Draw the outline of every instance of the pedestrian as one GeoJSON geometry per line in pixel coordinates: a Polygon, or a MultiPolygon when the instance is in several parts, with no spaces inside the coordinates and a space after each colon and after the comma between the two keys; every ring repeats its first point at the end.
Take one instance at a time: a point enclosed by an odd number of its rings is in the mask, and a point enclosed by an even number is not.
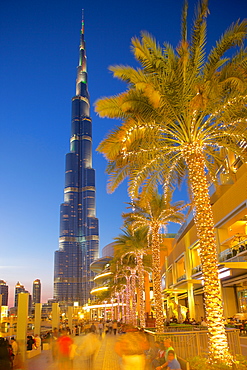
{"type": "Polygon", "coordinates": [[[27,338],[27,351],[32,351],[30,350],[34,349],[35,342],[33,337],[30,335],[28,335],[27,338]]]}
{"type": "Polygon", "coordinates": [[[69,336],[67,333],[67,329],[62,329],[61,334],[61,335],[57,340],[57,344],[58,364],[58,369],[61,370],[71,370],[72,368],[72,361],[71,356],[70,358],[73,341],[69,336]]]}
{"type": "MultiPolygon", "coordinates": [[[[170,338],[166,338],[164,341],[165,352],[164,356],[164,360],[165,360],[161,366],[156,367],[156,370],[160,370],[166,367],[167,365],[168,367],[168,354],[170,350],[174,351],[174,349],[171,344],[171,340],[170,338]]],[[[174,355],[176,359],[175,351],[174,354],[174,355]]]]}
{"type": "Polygon", "coordinates": [[[0,369],[3,370],[11,370],[11,360],[8,349],[8,344],[6,340],[4,338],[0,337],[0,369]]]}
{"type": "Polygon", "coordinates": [[[39,349],[41,345],[41,339],[39,335],[37,333],[34,337],[34,341],[35,341],[34,345],[36,349],[39,349]]]}
{"type": "Polygon", "coordinates": [[[108,325],[109,334],[113,333],[112,332],[113,324],[111,320],[108,325]]]}
{"type": "Polygon", "coordinates": [[[114,321],[112,326],[114,334],[115,335],[116,335],[118,327],[117,321],[114,321]]]}
{"type": "Polygon", "coordinates": [[[90,330],[90,332],[95,333],[96,333],[96,327],[94,323],[94,321],[91,325],[90,330]]]}
{"type": "Polygon", "coordinates": [[[78,349],[78,353],[80,356],[81,363],[81,367],[84,369],[90,370],[94,368],[94,361],[98,353],[101,343],[101,342],[98,337],[98,336],[95,332],[91,332],[83,337],[80,345],[78,349]]]}
{"type": "Polygon", "coordinates": [[[103,324],[101,320],[98,325],[99,333],[100,336],[102,336],[103,328],[103,324]]]}
{"type": "Polygon", "coordinates": [[[18,344],[14,337],[11,337],[11,338],[10,342],[12,347],[13,354],[15,357],[18,352],[18,344]]]}
{"type": "Polygon", "coordinates": [[[153,360],[156,358],[157,358],[159,349],[160,347],[160,342],[156,341],[157,342],[152,341],[150,344],[150,348],[145,352],[147,363],[151,365],[147,368],[150,368],[153,360]]]}
{"type": "Polygon", "coordinates": [[[56,360],[58,355],[57,343],[58,337],[59,339],[60,334],[57,328],[55,327],[54,327],[51,338],[51,344],[52,354],[53,360],[56,360]]]}
{"type": "Polygon", "coordinates": [[[108,320],[105,324],[105,333],[106,335],[109,331],[109,324],[108,320]]]}
{"type": "Polygon", "coordinates": [[[145,353],[149,348],[149,344],[146,338],[142,333],[136,332],[128,332],[124,335],[119,336],[117,341],[115,345],[115,350],[118,355],[122,357],[122,370],[141,370],[145,369],[146,363],[145,353]]]}
{"type": "Polygon", "coordinates": [[[167,370],[181,370],[181,368],[180,364],[176,358],[175,357],[175,352],[173,350],[169,350],[168,353],[168,366],[167,370]]]}
{"type": "Polygon", "coordinates": [[[159,348],[156,356],[152,361],[152,368],[155,369],[156,369],[165,363],[166,361],[165,355],[166,351],[164,344],[165,343],[161,343],[163,342],[159,343],[159,348]]]}

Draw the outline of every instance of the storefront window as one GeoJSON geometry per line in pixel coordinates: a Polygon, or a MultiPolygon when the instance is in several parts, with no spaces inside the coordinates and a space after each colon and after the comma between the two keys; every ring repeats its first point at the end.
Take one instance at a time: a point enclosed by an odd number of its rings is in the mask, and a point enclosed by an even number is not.
{"type": "Polygon", "coordinates": [[[238,292],[238,296],[239,302],[240,312],[245,313],[247,313],[247,289],[239,291],[238,292]]]}

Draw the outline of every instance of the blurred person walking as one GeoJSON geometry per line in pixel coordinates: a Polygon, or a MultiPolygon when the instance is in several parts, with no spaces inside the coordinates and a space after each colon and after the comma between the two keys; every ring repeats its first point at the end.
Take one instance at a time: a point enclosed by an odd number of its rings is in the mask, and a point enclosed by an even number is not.
{"type": "Polygon", "coordinates": [[[51,338],[51,342],[52,356],[53,360],[56,360],[58,355],[58,348],[57,348],[58,346],[57,341],[60,335],[60,334],[57,328],[55,327],[53,330],[53,332],[51,338]]]}
{"type": "Polygon", "coordinates": [[[99,335],[102,336],[103,329],[104,327],[102,321],[100,321],[99,325],[98,323],[99,335]]]}
{"type": "Polygon", "coordinates": [[[94,362],[100,348],[101,342],[99,339],[97,334],[93,331],[92,332],[83,337],[77,353],[80,357],[79,361],[81,362],[82,369],[91,370],[94,368],[94,362]]]}
{"type": "Polygon", "coordinates": [[[114,321],[112,326],[114,334],[115,335],[116,335],[118,327],[118,325],[117,321],[114,321]]]}
{"type": "Polygon", "coordinates": [[[149,348],[149,343],[144,335],[136,331],[130,331],[123,335],[119,336],[119,337],[115,345],[115,350],[117,354],[121,357],[122,361],[121,370],[144,370],[146,366],[146,360],[145,353],[149,348]]]}
{"type": "Polygon", "coordinates": [[[67,329],[62,329],[61,335],[57,340],[57,345],[58,365],[58,370],[72,370],[73,360],[71,357],[71,353],[73,346],[73,341],[67,333],[67,329]]]}

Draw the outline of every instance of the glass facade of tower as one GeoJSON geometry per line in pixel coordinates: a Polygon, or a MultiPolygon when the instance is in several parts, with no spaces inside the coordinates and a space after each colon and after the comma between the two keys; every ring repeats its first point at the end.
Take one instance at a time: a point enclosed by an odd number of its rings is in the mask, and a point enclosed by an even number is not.
{"type": "Polygon", "coordinates": [[[4,280],[0,280],[0,293],[2,296],[2,305],[4,306],[8,306],[8,286],[4,280]]]}
{"type": "Polygon", "coordinates": [[[31,306],[31,296],[29,292],[25,289],[24,285],[23,285],[18,281],[15,287],[15,298],[14,307],[18,308],[18,294],[21,293],[28,293],[29,295],[29,301],[28,306],[29,312],[30,314],[31,306]]]}
{"type": "Polygon", "coordinates": [[[41,303],[41,283],[39,279],[37,279],[33,281],[33,289],[32,300],[33,304],[37,303],[41,303]]]}
{"type": "Polygon", "coordinates": [[[82,22],[81,38],[79,54],[79,65],[77,69],[76,92],[76,96],[72,100],[72,115],[70,145],[70,151],[66,156],[66,164],[64,196],[64,201],[61,205],[60,212],[60,227],[59,250],[55,252],[54,281],[54,296],[61,304],[68,305],[72,305],[75,301],[82,305],[86,303],[90,297],[90,291],[94,285],[93,280],[94,274],[90,269],[90,265],[99,255],[99,242],[98,219],[96,218],[95,203],[95,171],[92,167],[92,122],[89,114],[90,109],[89,96],[87,86],[87,79],[85,45],[84,36],[84,23],[82,22]]]}

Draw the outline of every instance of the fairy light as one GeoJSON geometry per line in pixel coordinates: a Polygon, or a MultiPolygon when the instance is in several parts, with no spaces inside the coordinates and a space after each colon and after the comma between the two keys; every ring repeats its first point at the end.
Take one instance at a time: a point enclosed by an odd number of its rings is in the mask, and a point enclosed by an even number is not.
{"type": "Polygon", "coordinates": [[[131,296],[132,300],[131,315],[131,322],[135,327],[136,325],[136,297],[135,293],[136,287],[136,269],[131,269],[131,296]]]}
{"type": "MultiPolygon", "coordinates": [[[[160,260],[160,247],[162,240],[161,231],[166,232],[166,226],[172,216],[179,213],[177,209],[171,206],[167,205],[166,209],[161,211],[158,217],[156,217],[155,213],[150,201],[144,200],[143,205],[141,202],[137,203],[137,212],[131,213],[129,216],[132,222],[132,229],[135,230],[145,225],[149,226],[147,238],[148,240],[148,246],[151,246],[152,254],[152,263],[153,283],[154,303],[156,323],[156,332],[163,332],[164,328],[163,319],[163,304],[161,288],[160,260]],[[149,216],[143,216],[142,214],[138,214],[138,209],[143,210],[149,216]]],[[[183,208],[183,205],[179,209],[180,212],[183,208]]]]}
{"type": "Polygon", "coordinates": [[[120,319],[120,293],[118,292],[116,293],[117,299],[117,320],[119,323],[120,319]]]}
{"type": "Polygon", "coordinates": [[[218,276],[217,259],[217,251],[214,233],[214,226],[212,209],[210,203],[210,198],[208,192],[208,186],[204,168],[205,166],[202,150],[197,143],[188,145],[183,147],[183,154],[189,170],[189,178],[193,194],[194,204],[194,218],[200,243],[200,255],[202,267],[202,275],[204,282],[205,311],[208,325],[209,345],[209,360],[212,362],[218,361],[223,362],[223,360],[230,364],[233,359],[229,352],[223,318],[223,310],[218,276]]]}
{"type": "Polygon", "coordinates": [[[113,322],[114,318],[114,305],[113,307],[114,300],[115,299],[111,298],[111,319],[113,322]]]}
{"type": "Polygon", "coordinates": [[[138,253],[137,256],[137,264],[139,280],[139,292],[140,310],[140,327],[143,328],[145,327],[145,313],[144,315],[145,309],[145,304],[143,295],[144,289],[144,274],[143,259],[143,255],[142,253],[138,253]]]}
{"type": "Polygon", "coordinates": [[[130,276],[126,276],[126,288],[125,292],[126,308],[126,323],[129,324],[130,322],[130,276]]]}
{"type": "MultiPolygon", "coordinates": [[[[132,270],[129,266],[125,268],[131,272],[131,291],[130,295],[132,298],[132,306],[130,312],[130,322],[134,325],[136,325],[136,301],[135,297],[136,283],[136,278],[138,277],[138,285],[139,283],[138,295],[140,303],[140,325],[141,327],[145,327],[145,307],[143,295],[144,287],[144,275],[143,256],[146,252],[143,250],[136,250],[138,251],[133,251],[127,252],[121,256],[121,262],[124,257],[131,254],[135,256],[136,258],[136,268],[132,270]],[[137,270],[138,272],[138,276],[136,276],[136,275],[137,270]]],[[[131,226],[136,226],[137,224],[134,225],[134,221],[131,226]]],[[[142,221],[143,223],[143,219],[141,219],[142,221]]]]}

